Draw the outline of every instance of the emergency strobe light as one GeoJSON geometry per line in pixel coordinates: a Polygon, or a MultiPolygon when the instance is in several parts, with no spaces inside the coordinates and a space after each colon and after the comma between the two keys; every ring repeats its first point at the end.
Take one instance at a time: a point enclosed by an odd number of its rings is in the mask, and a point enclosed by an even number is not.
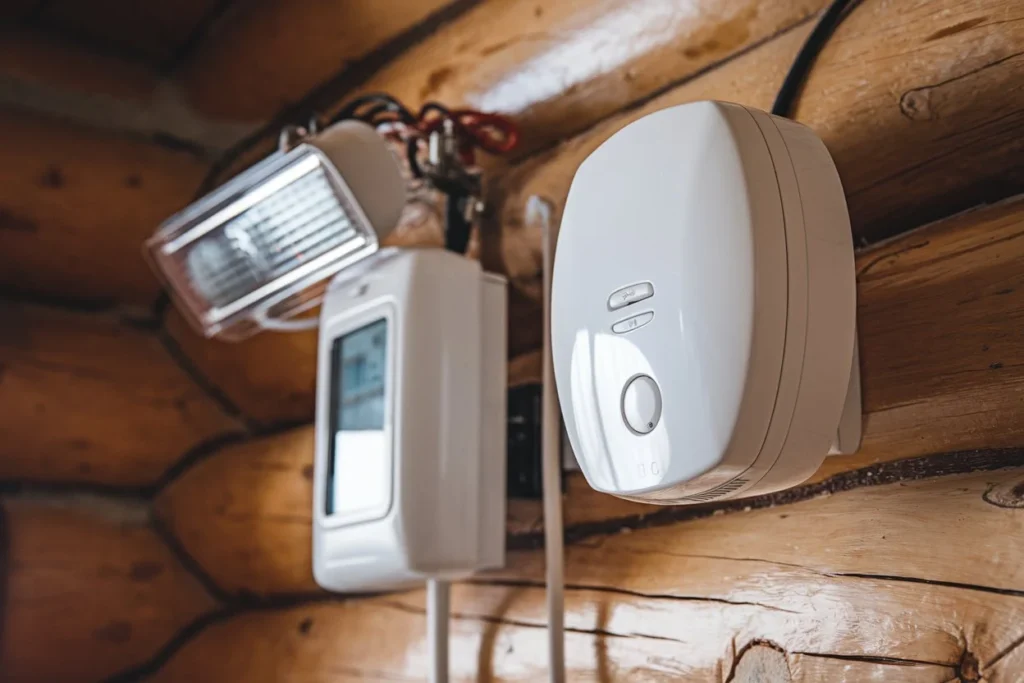
{"type": "Polygon", "coordinates": [[[406,183],[399,164],[385,140],[370,125],[348,119],[301,140],[293,149],[282,149],[168,219],[147,243],[148,254],[192,325],[204,335],[236,340],[249,336],[260,329],[298,329],[308,322],[288,319],[320,302],[323,284],[341,270],[377,251],[381,240],[395,227],[405,203],[406,183]]]}

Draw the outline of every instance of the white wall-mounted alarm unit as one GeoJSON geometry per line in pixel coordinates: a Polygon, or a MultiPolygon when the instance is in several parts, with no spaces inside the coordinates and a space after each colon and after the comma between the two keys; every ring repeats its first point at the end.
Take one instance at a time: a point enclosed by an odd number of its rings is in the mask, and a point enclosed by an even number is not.
{"type": "Polygon", "coordinates": [[[428,579],[451,579],[503,565],[505,548],[507,340],[505,279],[483,272],[478,262],[441,249],[387,250],[341,273],[331,284],[323,303],[319,339],[314,481],[313,570],[318,585],[333,591],[366,591],[394,587],[428,579]]]}
{"type": "Polygon", "coordinates": [[[855,451],[860,441],[860,393],[855,341],[855,271],[849,216],[839,176],[827,148],[811,130],[792,121],[734,104],[700,101],[655,112],[619,130],[588,157],[576,172],[565,206],[556,251],[552,298],[552,349],[559,399],[571,444],[589,484],[597,490],[630,499],[663,504],[695,503],[771,492],[805,481],[830,451],[855,451]]]}

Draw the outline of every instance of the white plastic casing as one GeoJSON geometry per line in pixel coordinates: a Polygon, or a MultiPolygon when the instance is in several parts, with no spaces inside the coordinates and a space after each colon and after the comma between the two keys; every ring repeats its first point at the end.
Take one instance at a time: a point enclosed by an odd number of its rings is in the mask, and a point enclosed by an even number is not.
{"type": "Polygon", "coordinates": [[[382,239],[393,230],[406,203],[406,182],[388,142],[372,127],[359,121],[343,121],[333,125],[290,150],[274,153],[166,220],[148,241],[146,252],[157,273],[164,279],[181,311],[199,333],[239,341],[267,326],[264,321],[287,319],[318,304],[327,281],[343,269],[376,252],[382,239]]]}
{"type": "Polygon", "coordinates": [[[843,447],[859,442],[859,384],[854,360],[855,284],[852,239],[844,193],[831,157],[822,142],[805,126],[737,105],[701,101],[660,111],[624,127],[592,153],[577,170],[564,210],[557,248],[552,297],[552,347],[558,392],[569,440],[589,483],[599,491],[655,503],[701,502],[779,490],[802,482],[820,465],[836,438],[844,403],[849,403],[843,447]]]}
{"type": "Polygon", "coordinates": [[[314,484],[313,571],[318,585],[333,591],[367,591],[399,586],[429,578],[455,578],[504,564],[506,475],[506,284],[502,278],[482,272],[479,263],[440,249],[406,250],[387,249],[339,276],[331,285],[322,307],[319,346],[314,484]],[[326,514],[326,491],[332,429],[332,349],[335,340],[382,319],[387,321],[384,385],[383,453],[342,453],[335,465],[350,487],[358,487],[364,506],[331,515],[326,514]]]}

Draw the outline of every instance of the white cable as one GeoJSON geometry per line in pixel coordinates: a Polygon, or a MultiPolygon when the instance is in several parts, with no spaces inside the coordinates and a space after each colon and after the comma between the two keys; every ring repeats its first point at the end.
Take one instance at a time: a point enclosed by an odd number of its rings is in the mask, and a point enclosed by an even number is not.
{"type": "Polygon", "coordinates": [[[450,585],[446,580],[432,579],[427,581],[427,637],[431,656],[430,683],[447,683],[449,666],[449,623],[450,601],[450,585]]]}
{"type": "Polygon", "coordinates": [[[551,286],[556,235],[552,229],[551,212],[547,204],[535,196],[528,201],[527,212],[538,211],[542,229],[543,255],[543,363],[542,388],[542,479],[549,647],[549,680],[553,683],[562,683],[565,679],[564,646],[564,549],[561,474],[561,415],[557,400],[552,359],[550,322],[551,310],[551,286]]]}

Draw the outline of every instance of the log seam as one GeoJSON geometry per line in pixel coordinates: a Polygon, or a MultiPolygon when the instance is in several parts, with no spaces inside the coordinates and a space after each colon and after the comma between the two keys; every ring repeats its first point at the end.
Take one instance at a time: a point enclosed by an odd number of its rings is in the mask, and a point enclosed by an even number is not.
{"type": "MultiPolygon", "coordinates": [[[[885,581],[910,583],[997,594],[1009,597],[1024,597],[1024,590],[1003,588],[976,584],[935,580],[917,577],[865,573],[821,571],[812,567],[775,563],[769,560],[751,560],[747,558],[732,558],[724,557],[725,561],[757,561],[795,567],[823,577],[835,579],[857,579],[873,581],[885,581]]],[[[649,593],[610,586],[579,584],[568,582],[564,585],[567,591],[592,591],[645,599],[690,602],[708,602],[736,606],[748,606],[792,614],[802,614],[800,612],[758,602],[736,601],[713,597],[649,593]]],[[[468,584],[492,587],[527,588],[543,589],[546,584],[528,580],[502,579],[490,579],[482,578],[466,580],[468,584]]]]}
{"type": "Polygon", "coordinates": [[[187,572],[193,576],[214,599],[221,603],[230,603],[232,599],[231,595],[221,587],[185,547],[164,522],[150,508],[149,523],[156,536],[160,539],[187,572]]]}
{"type": "Polygon", "coordinates": [[[218,452],[225,447],[244,442],[245,435],[236,431],[229,431],[206,439],[187,450],[183,456],[173,464],[151,484],[137,485],[126,485],[87,481],[42,481],[19,479],[0,479],[0,495],[16,495],[37,494],[60,495],[89,494],[117,499],[135,499],[141,501],[148,501],[154,498],[192,465],[218,452]]]}
{"type": "Polygon", "coordinates": [[[102,683],[134,683],[145,680],[157,672],[185,646],[209,627],[249,613],[284,610],[305,606],[324,603],[339,603],[369,599],[377,596],[370,594],[355,596],[343,596],[325,593],[319,596],[312,596],[300,601],[279,600],[267,601],[260,604],[240,605],[229,605],[213,610],[195,619],[181,629],[165,643],[163,647],[147,661],[106,678],[102,683]]]}
{"type": "Polygon", "coordinates": [[[795,651],[788,654],[819,658],[858,662],[898,666],[904,667],[921,665],[936,666],[956,670],[958,663],[942,662],[885,656],[857,655],[851,655],[836,653],[826,653],[799,651],[795,651]]]}
{"type": "MultiPolygon", "coordinates": [[[[475,614],[470,614],[453,611],[449,614],[452,619],[478,622],[496,625],[542,630],[547,630],[547,623],[532,622],[491,615],[475,614]]],[[[618,639],[640,638],[665,642],[684,643],[681,640],[665,636],[637,633],[630,633],[626,634],[614,632],[599,628],[591,629],[577,627],[565,626],[563,630],[569,633],[585,634],[618,639]]],[[[426,609],[391,600],[379,600],[380,604],[399,611],[419,616],[425,616],[426,609]]]]}
{"type": "Polygon", "coordinates": [[[171,358],[178,366],[210,399],[216,403],[225,414],[242,422],[252,431],[252,426],[237,405],[214,383],[202,373],[191,359],[181,348],[175,339],[162,327],[155,335],[171,358]]]}
{"type": "MultiPolygon", "coordinates": [[[[152,676],[207,627],[256,612],[284,610],[323,604],[338,604],[376,599],[384,606],[409,613],[422,614],[424,610],[393,600],[380,600],[381,596],[401,594],[405,590],[379,594],[343,595],[327,593],[270,596],[253,600],[250,596],[225,596],[226,605],[199,617],[176,633],[157,654],[142,664],[109,677],[104,683],[135,683],[152,676]]],[[[787,612],[792,611],[760,603],[732,601],[710,597],[655,595],[620,588],[569,583],[565,586],[567,591],[602,592],[657,600],[661,599],[736,605],[787,612]]],[[[902,581],[969,590],[977,590],[1024,597],[1024,591],[896,576],[817,572],[830,577],[902,581]]],[[[955,664],[870,655],[845,655],[834,653],[792,652],[802,655],[896,666],[933,665],[956,669],[955,664]]],[[[487,615],[472,615],[453,613],[453,618],[528,628],[546,628],[546,624],[526,622],[487,615]]],[[[565,628],[569,632],[605,637],[634,638],[679,642],[669,637],[639,633],[623,634],[600,629],[565,628]]],[[[523,580],[476,579],[465,582],[474,585],[497,587],[543,589],[544,583],[523,580]]],[[[992,666],[1024,642],[1024,635],[994,657],[986,666],[992,666]]],[[[733,660],[733,669],[744,651],[755,645],[765,645],[786,652],[774,644],[759,640],[750,642],[737,652],[733,660]]],[[[737,561],[750,561],[745,557],[737,561]]]]}
{"type": "Polygon", "coordinates": [[[145,497],[154,498],[192,467],[228,447],[247,442],[249,434],[235,431],[215,436],[196,445],[187,451],[167,468],[163,474],[150,486],[145,488],[145,497]]]}
{"type": "Polygon", "coordinates": [[[147,496],[154,498],[198,464],[220,453],[222,449],[251,442],[258,439],[270,438],[293,430],[303,425],[291,423],[282,423],[261,428],[256,426],[242,431],[228,432],[207,440],[190,449],[171,465],[152,486],[145,489],[147,496]]]}
{"type": "Polygon", "coordinates": [[[118,308],[112,299],[97,298],[87,299],[60,296],[55,294],[25,291],[3,285],[0,289],[0,300],[11,303],[50,308],[72,313],[83,313],[100,315],[117,312],[118,308]]]}
{"type": "MultiPolygon", "coordinates": [[[[786,505],[853,489],[981,471],[989,471],[1024,465],[1024,448],[1006,448],[1002,449],[980,449],[922,456],[872,465],[834,475],[821,482],[803,485],[771,494],[707,505],[662,507],[650,513],[577,524],[566,529],[566,542],[573,544],[592,537],[618,533],[624,530],[636,530],[671,525],[676,523],[710,516],[786,505]]],[[[510,537],[508,550],[521,550],[539,548],[543,542],[543,531],[532,531],[510,537]]]]}
{"type": "MultiPolygon", "coordinates": [[[[630,552],[642,555],[659,554],[682,558],[721,560],[727,562],[759,563],[779,567],[793,568],[827,578],[842,578],[915,583],[1004,595],[1010,597],[1024,597],[1024,589],[1003,588],[995,586],[937,580],[911,576],[822,570],[811,566],[765,559],[688,553],[677,553],[669,551],[637,548],[630,552]]],[[[600,590],[657,599],[688,599],[701,600],[707,598],[688,598],[680,596],[649,594],[605,587],[592,587],[576,584],[576,588],[590,590],[600,590]]],[[[797,612],[759,603],[741,602],[717,600],[726,604],[749,605],[797,614],[797,612]]],[[[495,582],[487,581],[470,581],[490,585],[503,585],[507,582],[500,580],[495,582]]],[[[508,585],[516,585],[516,581],[508,581],[508,585]]],[[[535,585],[524,581],[522,585],[535,585]]]]}
{"type": "MultiPolygon", "coordinates": [[[[762,603],[755,602],[730,600],[716,597],[650,593],[610,586],[566,582],[563,587],[567,591],[582,591],[604,593],[647,599],[686,602],[707,602],[732,606],[747,606],[791,614],[800,614],[800,612],[762,603]]],[[[469,579],[465,583],[493,587],[524,588],[545,589],[546,583],[528,580],[506,579],[488,579],[469,579]]]]}
{"type": "Polygon", "coordinates": [[[1024,590],[1005,588],[975,584],[937,580],[916,577],[880,574],[851,572],[817,572],[824,576],[832,578],[848,578],[912,583],[939,586],[974,591],[990,593],[1012,597],[1024,597],[1024,590]]]}
{"type": "Polygon", "coordinates": [[[236,613],[230,608],[217,609],[195,619],[173,635],[153,657],[139,665],[115,674],[104,679],[104,683],[133,683],[147,679],[153,675],[185,645],[209,626],[225,621],[236,613]]]}
{"type": "Polygon", "coordinates": [[[238,0],[218,0],[213,7],[207,10],[190,32],[183,42],[174,49],[170,57],[157,70],[166,78],[170,77],[177,68],[190,56],[203,40],[207,38],[215,24],[224,16],[227,11],[237,4],[238,0]]]}

